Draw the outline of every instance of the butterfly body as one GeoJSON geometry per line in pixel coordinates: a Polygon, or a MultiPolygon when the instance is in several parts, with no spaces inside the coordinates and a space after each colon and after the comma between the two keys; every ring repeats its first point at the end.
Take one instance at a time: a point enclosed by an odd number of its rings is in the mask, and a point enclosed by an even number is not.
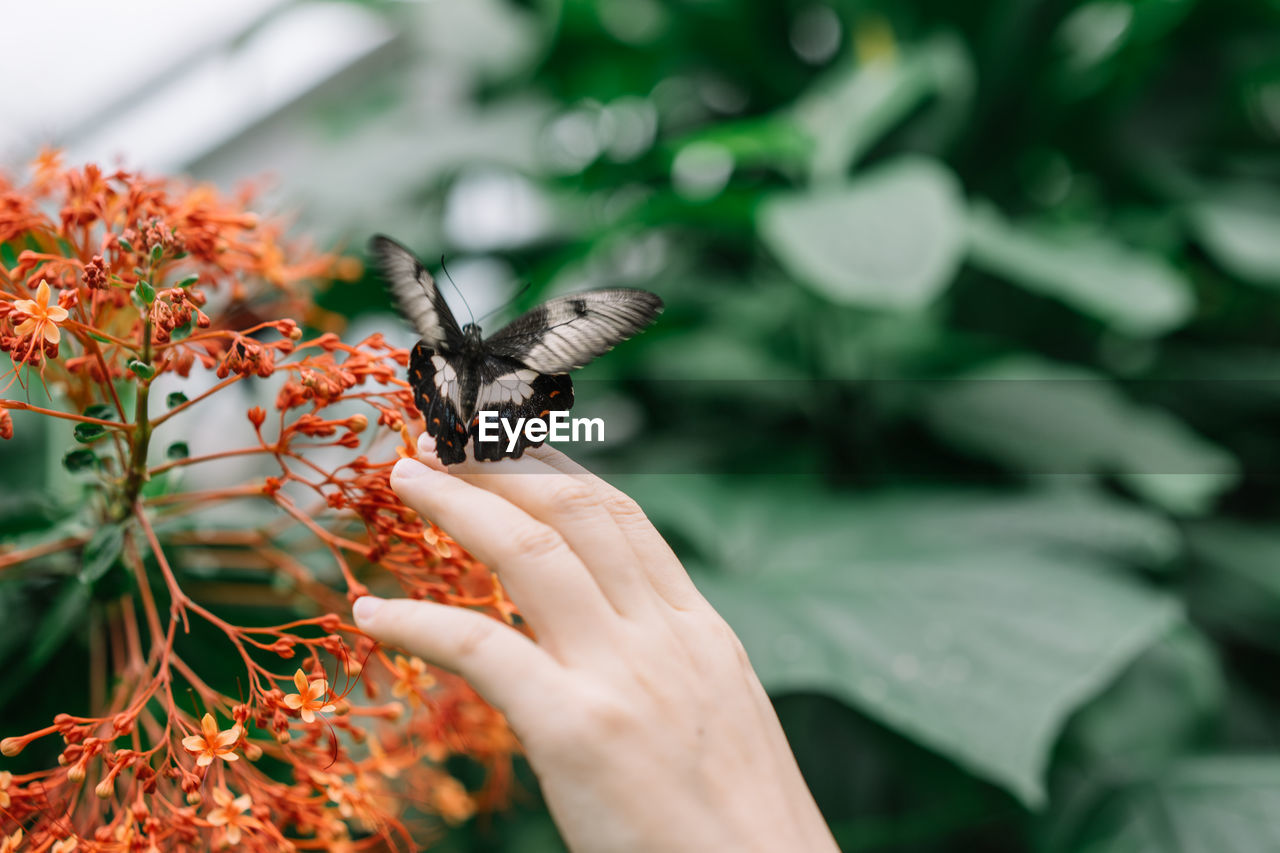
{"type": "Polygon", "coordinates": [[[595,290],[551,300],[522,315],[486,339],[474,321],[460,328],[424,265],[406,249],[387,237],[377,236],[370,243],[399,309],[423,338],[411,350],[408,377],[429,435],[436,439],[437,454],[446,465],[464,461],[466,444],[472,443],[474,458],[488,460],[521,456],[527,447],[541,445],[522,434],[513,441],[480,441],[479,426],[481,412],[496,412],[500,422],[515,423],[521,419],[546,418],[553,412],[570,410],[574,397],[569,371],[580,367],[648,325],[662,309],[661,299],[646,291],[626,289],[595,290]]]}

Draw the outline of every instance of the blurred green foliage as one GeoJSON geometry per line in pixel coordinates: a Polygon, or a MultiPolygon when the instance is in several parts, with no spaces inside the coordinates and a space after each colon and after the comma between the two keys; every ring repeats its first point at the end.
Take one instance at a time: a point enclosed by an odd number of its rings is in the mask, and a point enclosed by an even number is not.
{"type": "MultiPolygon", "coordinates": [[[[1280,693],[1273,675],[1280,649],[1280,530],[1274,526],[1280,250],[1280,4],[1266,0],[995,0],[991,2],[575,0],[375,6],[406,34],[399,55],[328,109],[331,159],[351,150],[395,160],[394,182],[373,175],[346,233],[392,230],[431,255],[500,260],[505,276],[534,282],[519,308],[566,289],[619,283],[655,289],[669,305],[658,326],[581,373],[581,403],[605,398],[641,424],[630,440],[590,459],[641,500],[741,637],[776,701],[806,775],[845,850],[1207,851],[1272,849],[1280,840],[1274,815],[1280,776],[1280,693]],[[452,94],[424,106],[426,80],[447,80],[452,94]]],[[[530,810],[450,836],[446,849],[558,850],[546,816],[530,810]]],[[[333,291],[328,304],[349,314],[372,301],[352,290],[333,291]]]]}
{"type": "MultiPolygon", "coordinates": [[[[1200,851],[1276,849],[1280,803],[1280,538],[1275,431],[1280,421],[1280,7],[1276,0],[832,0],[822,3],[775,0],[468,0],[464,3],[368,3],[403,35],[391,51],[306,105],[313,135],[283,171],[309,213],[355,241],[384,230],[434,255],[473,261],[497,262],[501,284],[533,281],[519,308],[566,289],[621,283],[656,290],[669,306],[658,326],[582,372],[582,404],[609,402],[640,425],[631,440],[593,459],[644,504],[749,648],[823,810],[846,851],[1200,851]]],[[[547,815],[525,800],[509,814],[452,831],[443,850],[560,850],[547,815]]],[[[372,279],[326,293],[325,307],[350,316],[387,307],[372,279]]],[[[196,164],[210,175],[231,169],[259,139],[196,164]]]]}

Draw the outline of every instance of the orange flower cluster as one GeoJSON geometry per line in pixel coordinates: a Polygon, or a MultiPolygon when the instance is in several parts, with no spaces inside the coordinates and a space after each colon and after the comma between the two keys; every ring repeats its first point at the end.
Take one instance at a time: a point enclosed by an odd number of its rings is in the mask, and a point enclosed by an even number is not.
{"type": "Polygon", "coordinates": [[[407,384],[401,378],[408,354],[375,335],[355,344],[329,332],[307,339],[302,327],[313,309],[308,282],[333,277],[342,262],[286,243],[280,226],[246,211],[249,198],[229,199],[205,187],[96,168],[64,168],[55,152],[42,154],[25,185],[0,178],[0,349],[9,354],[13,370],[0,382],[0,440],[31,426],[32,415],[74,422],[77,443],[66,466],[86,480],[78,524],[50,527],[43,541],[0,550],[0,575],[65,577],[69,557],[86,570],[68,582],[94,588],[105,671],[95,707],[65,709],[41,729],[0,739],[0,846],[6,851],[252,850],[416,848],[440,826],[502,804],[518,747],[501,716],[458,679],[418,660],[389,654],[361,634],[348,617],[350,603],[373,588],[513,616],[494,576],[397,500],[389,485],[390,468],[422,427],[407,384]],[[184,443],[157,462],[151,440],[159,426],[186,410],[221,406],[237,382],[271,384],[275,413],[254,405],[245,412],[255,438],[248,446],[191,456],[184,443]],[[198,671],[186,643],[194,622],[218,636],[240,673],[234,697],[198,671]],[[177,473],[242,456],[264,462],[261,477],[229,487],[183,491],[177,473]],[[231,587],[233,600],[271,599],[298,617],[280,624],[237,625],[218,614],[231,587]],[[465,754],[488,770],[481,788],[468,790],[442,764],[453,754],[465,754]],[[237,590],[232,579],[206,598],[211,565],[255,573],[274,581],[237,590]],[[201,512],[237,503],[253,508],[236,528],[201,523],[201,512]],[[179,377],[201,391],[169,393],[163,402],[150,393],[160,377],[179,377]],[[57,759],[37,767],[29,761],[40,753],[57,759]],[[114,573],[128,582],[95,586],[114,573]]]}

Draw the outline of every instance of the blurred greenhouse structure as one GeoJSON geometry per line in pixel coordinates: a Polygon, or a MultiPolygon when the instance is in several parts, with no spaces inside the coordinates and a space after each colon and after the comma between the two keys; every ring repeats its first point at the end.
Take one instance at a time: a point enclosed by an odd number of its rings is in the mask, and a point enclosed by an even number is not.
{"type": "MultiPolygon", "coordinates": [[[[579,406],[617,427],[604,449],[569,448],[642,502],[744,642],[776,705],[817,799],[845,851],[1203,851],[1280,849],[1280,279],[1280,3],[1275,0],[907,0],[473,0],[158,4],[121,18],[65,0],[5,11],[31,22],[62,5],[86,51],[145,27],[157,52],[108,80],[101,70],[54,74],[0,135],[5,164],[23,162],[47,141],[63,146],[68,158],[187,173],[229,187],[255,179],[305,234],[361,258],[368,235],[382,231],[447,264],[478,317],[531,282],[522,309],[552,293],[616,283],[655,290],[669,306],[657,326],[581,372],[579,406]]],[[[548,816],[527,796],[505,815],[452,828],[439,850],[561,850],[548,816]]],[[[378,330],[402,345],[413,341],[369,273],[324,291],[316,328],[378,330]]],[[[48,46],[37,40],[0,59],[8,80],[46,62],[48,46]]]]}

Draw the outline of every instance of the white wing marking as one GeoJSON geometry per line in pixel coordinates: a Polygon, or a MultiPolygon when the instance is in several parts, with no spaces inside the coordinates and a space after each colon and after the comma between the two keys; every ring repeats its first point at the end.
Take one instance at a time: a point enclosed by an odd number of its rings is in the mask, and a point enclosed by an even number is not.
{"type": "Polygon", "coordinates": [[[538,376],[537,372],[532,370],[519,370],[513,373],[500,376],[490,382],[483,384],[478,394],[477,403],[477,411],[486,411],[496,406],[519,405],[528,399],[533,394],[532,383],[538,376]]]}

